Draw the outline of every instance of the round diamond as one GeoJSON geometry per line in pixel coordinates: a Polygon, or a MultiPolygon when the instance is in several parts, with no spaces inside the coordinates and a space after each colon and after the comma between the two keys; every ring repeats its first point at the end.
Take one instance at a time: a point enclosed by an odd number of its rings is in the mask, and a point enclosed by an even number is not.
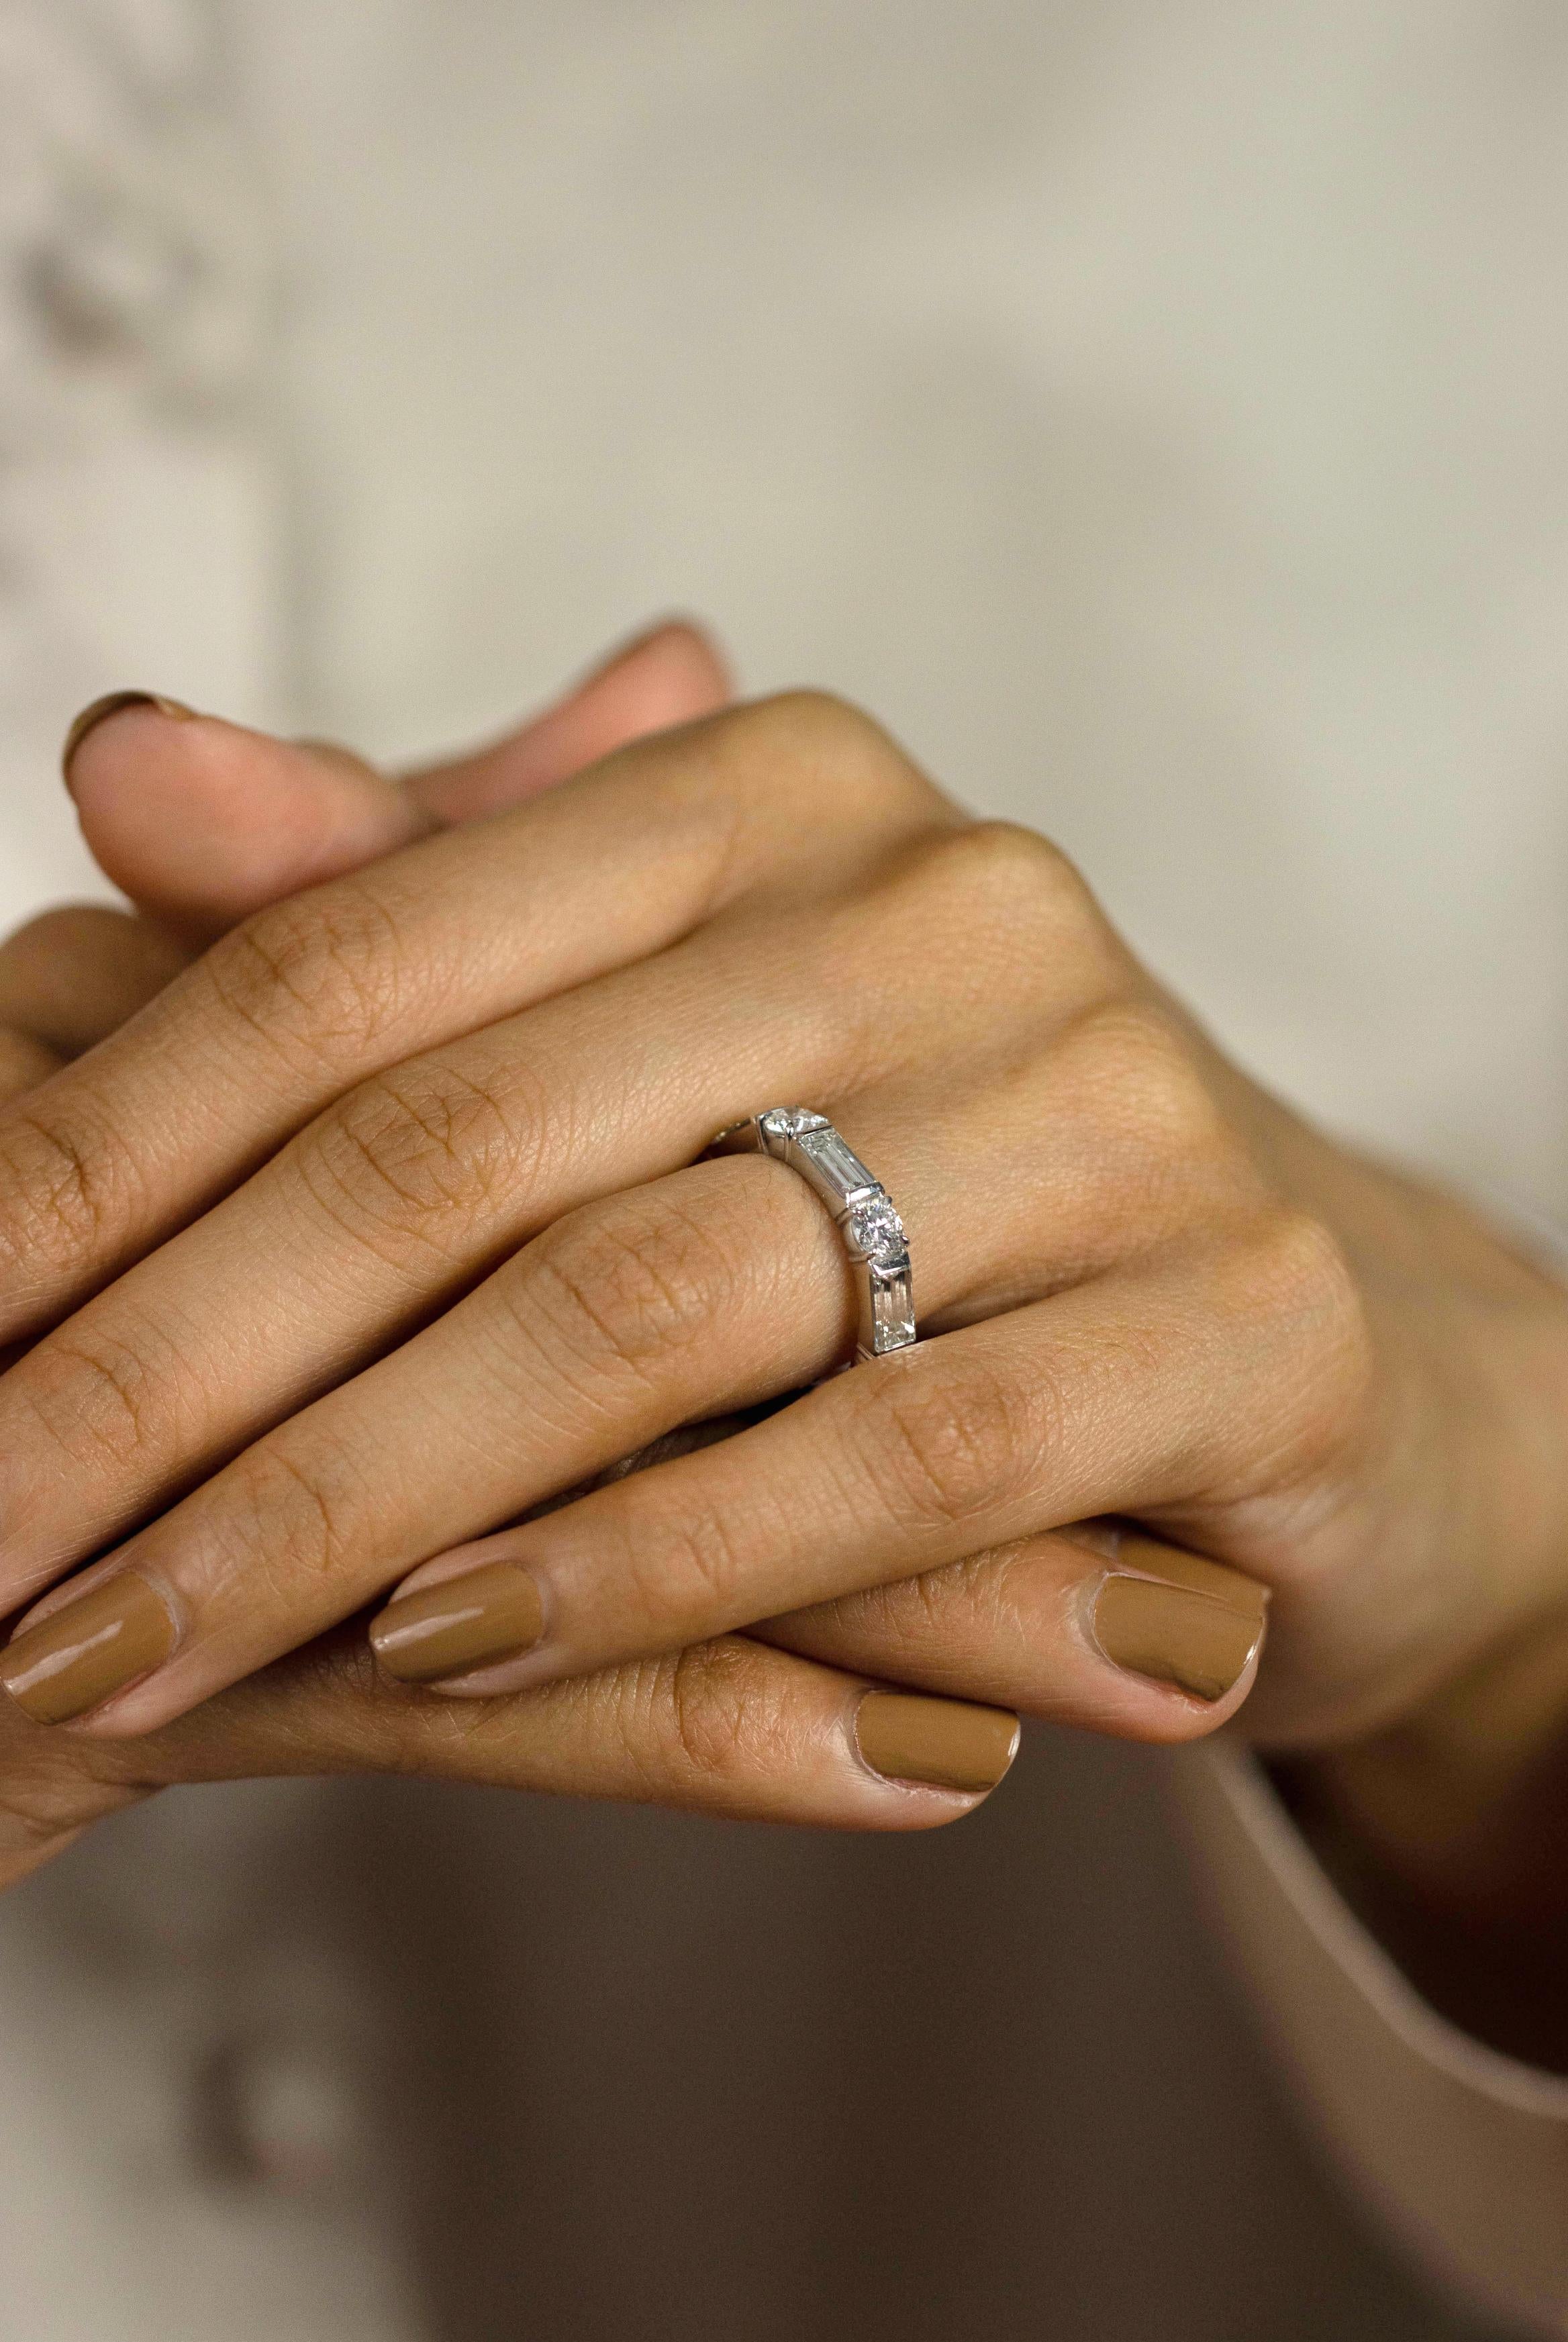
{"type": "Polygon", "coordinates": [[[880,1196],[856,1206],[849,1215],[844,1224],[846,1235],[856,1248],[869,1255],[903,1246],[906,1239],[902,1221],[889,1199],[880,1196]]]}

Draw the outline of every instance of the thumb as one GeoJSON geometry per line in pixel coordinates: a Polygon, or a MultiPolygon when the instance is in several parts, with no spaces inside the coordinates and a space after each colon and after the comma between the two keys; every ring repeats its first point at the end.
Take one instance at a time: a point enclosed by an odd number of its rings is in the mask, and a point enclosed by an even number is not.
{"type": "Polygon", "coordinates": [[[345,750],[286,742],[142,693],[121,693],[84,710],[66,742],[64,770],[85,840],[103,871],[143,910],[198,945],[268,901],[394,849],[434,825],[395,786],[345,750]]]}
{"type": "Polygon", "coordinates": [[[722,658],[696,627],[667,622],[624,646],[544,713],[495,745],[454,763],[394,781],[349,751],[325,744],[285,742],[138,691],[115,694],[83,711],[65,742],[65,772],[85,839],[101,868],[140,907],[199,943],[271,901],[357,867],[437,827],[500,809],[537,794],[633,738],[710,713],[730,696],[722,658]]]}

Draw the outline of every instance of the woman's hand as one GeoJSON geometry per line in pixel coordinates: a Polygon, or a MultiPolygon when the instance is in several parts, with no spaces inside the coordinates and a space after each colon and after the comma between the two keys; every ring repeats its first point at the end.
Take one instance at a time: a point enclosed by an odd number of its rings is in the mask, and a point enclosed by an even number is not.
{"type": "MultiPolygon", "coordinates": [[[[96,1821],[169,1785],[267,1775],[383,1771],[877,1827],[920,1827],[967,1809],[979,1793],[915,1797],[870,1777],[851,1745],[854,1719],[867,1726],[864,1681],[788,1662],[735,1640],[693,1650],[663,1666],[612,1670],[592,1682],[490,1703],[483,1734],[462,1728],[441,1702],[412,1696],[376,1670],[363,1635],[349,1627],[292,1654],[161,1732],[122,1744],[51,1732],[0,1702],[0,1887],[14,1884],[96,1821]]],[[[0,947],[0,1102],[17,1097],[114,1031],[196,956],[194,941],[330,863],[344,867],[476,810],[475,798],[522,799],[565,777],[584,757],[723,701],[728,686],[712,649],[688,628],[665,626],[633,645],[489,756],[392,783],[340,752],[274,755],[263,741],[238,789],[223,766],[149,776],[155,788],[120,791],[102,767],[77,789],[85,829],[102,859],[155,916],[75,908],[49,913],[0,947]]],[[[921,1726],[953,1755],[954,1722],[966,1722],[992,1771],[1011,1747],[1011,1718],[964,1716],[951,1704],[881,1698],[881,1738],[921,1726]]]]}
{"type": "MultiPolygon", "coordinates": [[[[774,1636],[919,1680],[1159,1738],[1191,1737],[1245,1691],[1260,1608],[1233,1576],[1143,1546],[1108,1556],[1048,1532],[1086,1511],[1138,1512],[1279,1587],[1286,1636],[1272,1699],[1277,1730],[1314,1737],[1397,1712],[1538,1601],[1560,1555],[1561,1495],[1545,1471],[1511,1498],[1528,1537],[1514,1573],[1475,1601],[1474,1536],[1496,1527],[1497,1465],[1524,1461],[1560,1391],[1561,1304],[1473,1229],[1442,1259],[1443,1209],[1322,1148],[1220,1064],[1127,959],[1074,878],[1038,841],[964,824],[861,718],[807,699],[751,711],[624,757],[549,804],[414,853],[243,930],[7,1136],[6,1221],[53,1248],[29,1300],[37,1325],[280,1146],[276,1160],[33,1351],[0,1392],[0,1454],[34,1456],[5,1558],[16,1586],[41,1584],[243,1441],[240,1460],[90,1575],[149,1590],[154,1636],[179,1646],[91,1729],[138,1732],[377,1592],[405,1564],[552,1494],[675,1423],[772,1394],[827,1365],[844,1340],[847,1293],[835,1236],[793,1176],[760,1163],[680,1166],[715,1123],[790,1094],[832,1110],[904,1204],[925,1316],[946,1338],[834,1383],[731,1443],[602,1491],[484,1547],[435,1561],[422,1583],[501,1564],[514,1646],[523,1608],[546,1627],[530,1654],[469,1683],[538,1682],[915,1570],[920,1580],[773,1626],[774,1636]],[[1475,1455],[1461,1365],[1422,1323],[1427,1268],[1446,1278],[1451,1315],[1495,1324],[1479,1383],[1518,1377],[1528,1404],[1485,1459],[1475,1455]],[[1367,1257],[1394,1266],[1403,1295],[1355,1277],[1301,1203],[1323,1192],[1390,1221],[1367,1257]],[[488,1283],[356,1374],[537,1229],[488,1283]],[[265,1356],[236,1355],[243,1325],[277,1331],[265,1356]],[[80,1466],[69,1492],[45,1483],[63,1442],[80,1466]]],[[[139,754],[169,758],[223,731],[141,716],[139,754]]]]}
{"type": "MultiPolygon", "coordinates": [[[[981,1789],[913,1795],[871,1776],[858,1751],[924,1732],[924,1746],[991,1778],[1012,1748],[1012,1718],[883,1694],[868,1711],[864,1679],[789,1661],[734,1638],[576,1684],[489,1703],[480,1733],[441,1701],[410,1694],[376,1670],[363,1634],[349,1626],[292,1654],[162,1731],[120,1744],[51,1731],[0,1701],[0,1887],[15,1883],[97,1820],[168,1785],[271,1775],[382,1771],[876,1828],[926,1827],[970,1808],[981,1789]]],[[[354,865],[497,802],[516,802],[562,780],[586,756],[723,703],[728,685],[713,649],[689,628],[665,626],[627,647],[554,707],[484,756],[392,783],[339,750],[296,753],[257,739],[243,744],[256,760],[138,773],[135,789],[117,788],[112,763],[75,777],[85,829],[101,860],[145,909],[131,916],[94,908],[50,912],[0,947],[0,1103],[17,1097],[115,1030],[196,956],[197,942],[311,874],[354,865]]]]}
{"type": "Polygon", "coordinates": [[[122,1741],[51,1730],[0,1701],[0,1890],[19,1881],[96,1822],[170,1786],[252,1777],[381,1773],[696,1810],[712,1815],[872,1831],[914,1830],[944,1824],[974,1808],[1006,1770],[1017,1737],[1015,1718],[995,1710],[895,1692],[739,1636],[723,1637],[670,1656],[468,1706],[403,1687],[378,1670],[361,1628],[349,1625],[291,1654],[157,1731],[122,1741]],[[875,1757],[911,1759],[941,1777],[928,1786],[882,1777],[871,1767],[875,1757]]]}

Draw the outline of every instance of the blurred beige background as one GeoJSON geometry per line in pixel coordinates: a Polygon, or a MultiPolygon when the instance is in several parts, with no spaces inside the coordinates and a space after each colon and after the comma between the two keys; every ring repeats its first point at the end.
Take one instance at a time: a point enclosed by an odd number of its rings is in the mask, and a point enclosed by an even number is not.
{"type": "MultiPolygon", "coordinates": [[[[810,680],[864,701],[967,801],[1044,826],[1075,854],[1132,938],[1257,1071],[1336,1125],[1567,1220],[1568,753],[1568,15],[1541,0],[0,0],[0,916],[87,884],[52,761],[73,706],[128,681],[402,757],[502,723],[645,616],[680,606],[716,622],[753,690],[810,680]]],[[[1337,2207],[1295,2145],[1198,1938],[1143,1758],[1037,1736],[996,1809],[937,1842],[868,1848],[400,1790],[205,1799],[108,1833],[0,1914],[1,1951],[36,2027],[11,2103],[60,2107],[46,2170],[19,2147],[0,2241],[49,2337],[229,2333],[275,2336],[1063,2336],[1228,2342],[1457,2332],[1337,2207]],[[354,2013],[393,2007],[414,2093],[388,2130],[354,2013]],[[135,2122],[157,2103],[158,2152],[89,2145],[95,2092],[135,2122]],[[488,1995],[506,2046],[481,2057],[460,2020],[488,1995]],[[95,2220],[122,2241],[91,2280],[75,2263],[95,2220]],[[105,2042],[85,2097],[58,2038],[105,2042]],[[394,2232],[435,2251],[384,2287],[394,2232]]]]}

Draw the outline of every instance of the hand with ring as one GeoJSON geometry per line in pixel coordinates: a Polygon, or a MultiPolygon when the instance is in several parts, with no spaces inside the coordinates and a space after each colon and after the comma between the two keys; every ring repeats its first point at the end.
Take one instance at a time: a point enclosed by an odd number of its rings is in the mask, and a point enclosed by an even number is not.
{"type": "MultiPolygon", "coordinates": [[[[86,735],[73,769],[85,805],[135,786],[254,802],[289,789],[335,808],[288,878],[317,884],[242,919],[116,1031],[15,1103],[0,1122],[0,1341],[26,1346],[0,1384],[0,1601],[19,1618],[0,1680],[38,1733],[125,1753],[324,1635],[378,1654],[363,1695],[416,1752],[461,1738],[470,1763],[517,1782],[854,1827],[921,1827],[969,1809],[1006,1769],[1016,1709],[1150,1741],[1197,1738],[1246,1699],[1273,1596],[1255,1728],[1281,1746],[1363,1742],[1413,1725],[1560,1599],[1566,1493],[1545,1448],[1568,1375],[1562,1296],[1465,1214],[1320,1140],[1235,1072],[1136,964],[1064,857],[1031,832],[968,819],[864,716],[801,694],[666,730],[518,805],[504,747],[435,777],[412,843],[375,836],[363,766],[139,704],[86,735]],[[876,1244],[854,1226],[855,1189],[799,1175],[824,1127],[898,1206],[876,1244]],[[905,1246],[921,1339],[865,1344],[868,1271],[894,1256],[905,1246]],[[708,1153],[715,1131],[783,1107],[808,1117],[759,1154],[708,1153]],[[684,1429],[740,1418],[732,1436],[693,1443],[684,1429]]],[[[195,932],[244,907],[195,874],[153,906],[195,932]]]]}

